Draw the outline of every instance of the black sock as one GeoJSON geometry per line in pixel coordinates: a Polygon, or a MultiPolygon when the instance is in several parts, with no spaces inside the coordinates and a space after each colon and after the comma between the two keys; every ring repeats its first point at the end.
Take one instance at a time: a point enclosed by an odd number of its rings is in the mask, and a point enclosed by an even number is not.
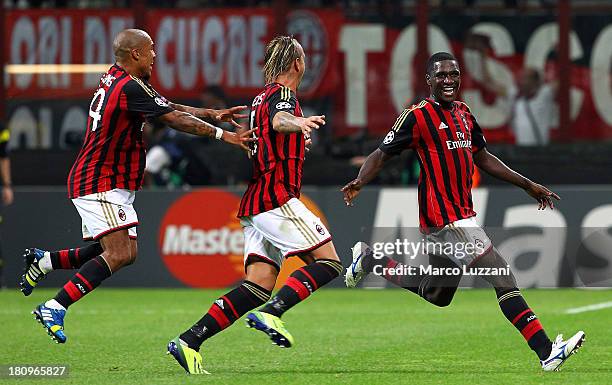
{"type": "Polygon", "coordinates": [[[279,317],[285,312],[292,307],[305,299],[317,289],[339,276],[343,268],[339,261],[327,259],[319,259],[314,262],[306,266],[300,268],[293,272],[284,285],[268,303],[264,307],[260,309],[263,312],[271,314],[279,317]]]}
{"type": "MultiPolygon", "coordinates": [[[[425,274],[420,270],[420,266],[413,266],[411,271],[408,266],[388,257],[384,256],[379,259],[369,258],[364,260],[364,269],[369,272],[373,271],[375,266],[378,266],[375,271],[380,273],[383,278],[397,286],[403,288],[416,294],[432,304],[439,306],[448,306],[451,302],[461,279],[461,274],[457,275],[446,274],[438,275],[433,275],[425,274]]],[[[442,257],[430,256],[430,264],[432,268],[453,268],[458,266],[455,263],[448,259],[442,257]]]]}
{"type": "Polygon", "coordinates": [[[500,308],[506,317],[517,329],[523,336],[532,350],[537,354],[540,360],[544,360],[550,355],[552,343],[546,334],[540,322],[524,300],[518,288],[500,289],[495,288],[500,308]]]}
{"type": "Polygon", "coordinates": [[[102,256],[98,256],[83,265],[71,280],[67,282],[64,286],[56,295],[54,299],[67,309],[72,304],[80,299],[85,295],[94,290],[102,281],[110,276],[111,272],[106,262],[102,256]]]}
{"type": "Polygon", "coordinates": [[[375,271],[377,273],[381,274],[380,276],[395,285],[412,291],[418,295],[418,288],[424,276],[419,274],[414,275],[391,273],[392,271],[396,272],[404,269],[405,265],[387,256],[383,256],[381,259],[367,258],[363,260],[363,267],[366,271],[371,272],[375,271]]]}
{"type": "Polygon", "coordinates": [[[78,248],[55,251],[50,252],[50,258],[52,266],[54,270],[61,269],[74,269],[79,268],[88,261],[102,254],[103,250],[101,245],[98,241],[89,245],[78,248]]]}
{"type": "Polygon", "coordinates": [[[421,274],[419,270],[411,274],[402,274],[398,273],[406,270],[407,266],[387,256],[383,256],[380,258],[374,258],[373,252],[364,257],[362,264],[363,269],[370,273],[375,272],[391,283],[397,286],[413,292],[418,295],[421,295],[419,288],[423,286],[423,281],[427,275],[421,274]]]}
{"type": "Polygon", "coordinates": [[[180,335],[180,339],[186,343],[191,349],[199,350],[202,343],[206,340],[229,326],[247,312],[263,304],[270,298],[271,292],[252,282],[246,280],[239,286],[218,299],[214,302],[206,314],[189,329],[180,335]]]}

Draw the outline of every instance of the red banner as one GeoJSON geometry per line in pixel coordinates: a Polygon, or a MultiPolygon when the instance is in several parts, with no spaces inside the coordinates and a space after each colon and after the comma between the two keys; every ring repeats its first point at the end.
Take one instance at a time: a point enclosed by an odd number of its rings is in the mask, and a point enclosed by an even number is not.
{"type": "MultiPolygon", "coordinates": [[[[196,98],[207,85],[221,85],[230,96],[251,98],[259,92],[264,82],[261,70],[266,43],[273,37],[276,26],[274,10],[269,8],[253,9],[219,9],[203,11],[150,11],[147,16],[148,30],[155,41],[157,54],[152,81],[160,93],[175,98],[196,98]]],[[[302,96],[319,96],[332,92],[336,86],[336,73],[331,70],[337,55],[336,37],[341,26],[341,15],[334,11],[319,11],[300,10],[289,13],[287,30],[302,43],[306,56],[307,71],[300,89],[302,96]]]]}
{"type": "MultiPolygon", "coordinates": [[[[8,62],[12,68],[21,69],[16,65],[31,64],[106,64],[114,62],[112,47],[113,38],[119,31],[133,26],[132,13],[128,10],[46,10],[9,11],[6,18],[5,53],[8,62]]],[[[10,74],[6,85],[8,98],[29,98],[27,99],[89,97],[99,81],[100,72],[86,74],[82,73],[32,73],[10,74]]]]}
{"type": "Polygon", "coordinates": [[[263,85],[261,70],[266,42],[272,37],[274,29],[274,14],[271,8],[257,8],[253,10],[218,9],[206,11],[180,11],[154,10],[147,14],[147,28],[155,42],[156,58],[152,80],[153,84],[159,92],[173,98],[193,98],[198,96],[207,85],[221,85],[228,95],[239,97],[253,97],[263,85]]]}
{"type": "MultiPolygon", "coordinates": [[[[350,134],[365,126],[369,133],[381,135],[385,133],[403,107],[426,95],[415,95],[415,82],[425,82],[425,70],[413,66],[416,52],[416,27],[414,23],[401,30],[386,27],[382,24],[345,24],[342,29],[339,45],[342,52],[340,70],[342,81],[334,100],[336,111],[334,124],[336,133],[350,134]]],[[[554,23],[545,24],[533,22],[533,32],[523,37],[524,53],[514,49],[512,37],[518,34],[514,29],[508,29],[500,24],[483,23],[465,27],[465,31],[473,30],[489,32],[494,45],[491,54],[487,61],[489,71],[507,91],[518,87],[521,70],[526,67],[538,69],[549,83],[560,76],[569,76],[571,84],[571,121],[570,140],[612,137],[612,115],[609,106],[612,101],[609,64],[612,56],[612,23],[596,33],[596,39],[592,46],[581,46],[576,31],[572,32],[572,59],[577,60],[586,56],[590,50],[590,67],[574,64],[570,74],[557,74],[553,62],[549,58],[556,46],[554,23]]],[[[486,131],[486,136],[490,142],[514,140],[509,127],[513,102],[485,90],[480,61],[474,59],[474,51],[464,47],[463,43],[455,40],[440,27],[429,24],[429,54],[440,51],[447,51],[455,54],[461,64],[462,76],[461,98],[467,102],[486,131]]],[[[554,128],[551,133],[553,140],[560,135],[554,128]]],[[[512,24],[516,28],[521,28],[520,24],[512,24]]],[[[456,24],[466,20],[457,19],[456,24]]]]}
{"type": "MultiPolygon", "coordinates": [[[[516,18],[490,17],[488,21],[474,24],[473,19],[461,16],[434,21],[429,26],[429,53],[444,50],[452,52],[459,58],[462,69],[462,97],[470,106],[484,128],[490,141],[511,140],[513,136],[507,126],[511,116],[511,101],[505,101],[485,89],[479,65],[457,35],[457,24],[465,32],[471,31],[488,36],[492,44],[489,68],[503,85],[517,88],[520,69],[527,66],[537,68],[548,77],[567,76],[571,78],[571,139],[595,139],[612,137],[612,94],[609,65],[612,54],[612,25],[607,19],[593,15],[576,17],[570,41],[571,55],[574,62],[571,74],[555,74],[549,59],[556,46],[556,23],[540,17],[527,17],[519,23],[516,18]]],[[[379,23],[352,23],[338,10],[300,10],[291,11],[287,17],[287,31],[298,38],[305,50],[307,70],[299,91],[303,106],[316,106],[316,113],[328,113],[329,126],[336,137],[366,129],[372,136],[385,133],[403,107],[422,95],[415,95],[416,82],[424,82],[424,71],[413,66],[416,49],[416,27],[414,23],[398,28],[379,23]]],[[[265,45],[277,30],[278,19],[273,8],[250,8],[194,10],[151,10],[146,13],[146,28],[154,39],[157,56],[152,81],[159,92],[171,99],[196,99],[208,85],[220,85],[231,99],[249,100],[264,85],[261,71],[265,45]]],[[[113,62],[112,39],[117,32],[132,25],[131,10],[24,10],[8,12],[5,40],[8,64],[92,64],[113,62]]],[[[23,73],[8,75],[7,88],[9,100],[88,98],[98,81],[99,73],[79,74],[60,73],[42,74],[23,73]]]]}

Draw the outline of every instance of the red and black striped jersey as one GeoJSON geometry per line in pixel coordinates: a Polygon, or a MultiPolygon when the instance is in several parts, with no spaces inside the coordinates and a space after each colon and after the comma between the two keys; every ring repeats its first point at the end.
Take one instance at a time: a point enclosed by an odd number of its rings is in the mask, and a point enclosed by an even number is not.
{"type": "Polygon", "coordinates": [[[301,186],[302,170],[305,152],[305,140],[302,132],[283,134],[274,130],[272,124],[274,116],[281,111],[285,111],[299,117],[303,116],[299,103],[294,93],[289,88],[277,83],[272,83],[265,86],[262,92],[253,100],[250,116],[250,124],[251,128],[258,127],[255,134],[258,141],[251,143],[250,157],[253,167],[253,175],[241,200],[238,217],[258,214],[281,206],[294,197],[299,199],[301,186]]]}
{"type": "Polygon", "coordinates": [[[145,152],[142,135],[144,121],[173,111],[165,98],[160,95],[145,81],[130,75],[116,63],[102,77],[91,101],[84,143],[68,176],[68,192],[70,199],[94,193],[107,191],[117,188],[132,190],[141,189],[145,164],[145,152]]]}
{"type": "Polygon", "coordinates": [[[380,146],[380,150],[388,154],[397,154],[408,147],[417,151],[421,170],[418,185],[420,220],[420,228],[426,232],[458,220],[474,216],[471,190],[472,184],[472,175],[474,170],[473,155],[487,145],[481,128],[465,103],[457,101],[452,103],[451,108],[446,108],[431,99],[426,99],[402,112],[380,146]]]}

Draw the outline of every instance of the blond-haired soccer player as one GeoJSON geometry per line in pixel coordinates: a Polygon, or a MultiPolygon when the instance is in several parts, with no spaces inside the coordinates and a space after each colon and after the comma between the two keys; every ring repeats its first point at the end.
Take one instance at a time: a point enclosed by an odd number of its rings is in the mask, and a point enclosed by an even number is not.
{"type": "Polygon", "coordinates": [[[325,116],[304,117],[295,93],[305,72],[305,56],[301,45],[291,36],[277,36],[266,46],[264,73],[266,85],[252,102],[250,127],[256,127],[257,140],[251,144],[250,156],[253,166],[253,176],[242,199],[238,213],[245,235],[244,259],[246,278],[242,284],[214,301],[207,313],[190,328],[169,343],[168,350],[188,373],[203,373],[199,348],[203,342],[229,326],[244,314],[261,305],[265,306],[247,315],[247,325],[266,334],[280,347],[291,347],[293,339],[280,318],[285,312],[339,275],[342,267],[328,231],[320,219],[299,201],[305,146],[311,131],[325,124],[325,116]],[[287,280],[285,285],[270,299],[283,259],[296,255],[308,264],[296,270],[287,280]]]}

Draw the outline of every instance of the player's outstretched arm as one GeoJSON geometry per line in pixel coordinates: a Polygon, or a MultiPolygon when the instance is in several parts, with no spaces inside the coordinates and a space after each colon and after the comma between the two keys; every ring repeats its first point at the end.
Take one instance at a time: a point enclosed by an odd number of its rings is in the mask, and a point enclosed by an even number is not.
{"type": "Polygon", "coordinates": [[[159,121],[177,130],[199,136],[209,136],[237,146],[246,151],[248,150],[247,143],[257,140],[250,135],[257,129],[244,130],[238,133],[223,130],[200,119],[186,112],[175,110],[158,117],[159,121]]]}
{"type": "Polygon", "coordinates": [[[247,109],[247,106],[237,106],[225,109],[214,110],[214,109],[200,108],[173,103],[169,103],[169,106],[176,110],[189,113],[190,114],[201,119],[211,119],[217,122],[228,122],[237,128],[241,128],[240,124],[236,122],[237,119],[246,118],[248,115],[240,113],[247,109]]]}
{"type": "Polygon", "coordinates": [[[318,116],[302,117],[298,117],[288,112],[281,111],[275,114],[272,122],[274,130],[281,133],[289,133],[302,132],[306,137],[310,137],[310,134],[313,129],[319,129],[320,126],[325,125],[325,115],[318,116]]]}
{"type": "Polygon", "coordinates": [[[483,148],[473,155],[474,162],[480,169],[497,178],[513,184],[523,189],[531,196],[538,201],[539,205],[538,210],[544,210],[547,206],[554,210],[554,204],[552,198],[560,200],[559,196],[544,186],[534,182],[508,167],[500,159],[488,152],[486,148],[483,148]]]}
{"type": "Polygon", "coordinates": [[[347,206],[353,206],[353,201],[360,192],[361,188],[367,184],[376,177],[387,161],[393,157],[393,155],[388,154],[379,149],[377,149],[369,155],[364,163],[361,167],[357,177],[346,185],[341,190],[344,195],[344,200],[347,206]]]}

